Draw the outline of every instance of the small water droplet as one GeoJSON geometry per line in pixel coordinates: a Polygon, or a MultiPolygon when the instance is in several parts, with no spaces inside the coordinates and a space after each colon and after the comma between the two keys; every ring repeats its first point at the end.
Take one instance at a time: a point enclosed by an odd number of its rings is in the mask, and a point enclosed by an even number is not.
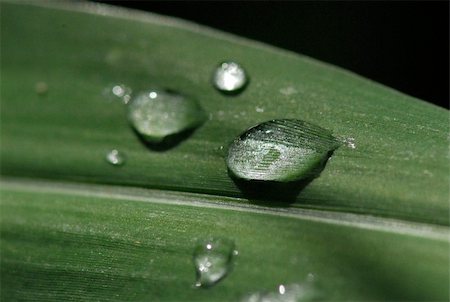
{"type": "Polygon", "coordinates": [[[48,86],[46,82],[37,82],[35,85],[35,92],[39,95],[43,95],[47,93],[48,91],[48,86]]]}
{"type": "Polygon", "coordinates": [[[157,144],[161,143],[169,138],[196,128],[203,124],[207,118],[206,114],[197,102],[190,98],[169,91],[152,89],[148,91],[142,92],[132,99],[128,105],[128,118],[132,126],[145,141],[152,144],[157,144]]]}
{"type": "Polygon", "coordinates": [[[243,88],[247,85],[248,81],[248,77],[244,69],[238,64],[230,61],[221,63],[216,69],[213,76],[213,83],[216,88],[220,91],[226,93],[237,93],[243,90],[243,88]]]}
{"type": "Polygon", "coordinates": [[[125,104],[127,104],[131,98],[132,90],[131,88],[123,84],[117,84],[106,87],[105,90],[104,88],[103,95],[109,100],[118,100],[124,103],[125,104]]]}
{"type": "Polygon", "coordinates": [[[111,165],[118,166],[122,166],[125,162],[125,155],[121,152],[115,149],[113,149],[106,154],[106,159],[111,165]]]}
{"type": "Polygon", "coordinates": [[[211,239],[198,243],[194,250],[193,259],[197,277],[195,286],[200,287],[210,287],[214,285],[224,278],[228,274],[231,269],[236,250],[233,241],[226,239],[211,238],[211,239]]]}
{"type": "Polygon", "coordinates": [[[289,182],[316,176],[330,155],[339,145],[338,141],[332,136],[331,132],[313,124],[298,120],[272,120],[250,128],[233,141],[228,150],[227,165],[232,176],[246,180],[262,180],[280,182],[289,182]]]}
{"type": "Polygon", "coordinates": [[[262,107],[256,107],[256,112],[261,113],[263,113],[264,112],[264,108],[262,107]]]}

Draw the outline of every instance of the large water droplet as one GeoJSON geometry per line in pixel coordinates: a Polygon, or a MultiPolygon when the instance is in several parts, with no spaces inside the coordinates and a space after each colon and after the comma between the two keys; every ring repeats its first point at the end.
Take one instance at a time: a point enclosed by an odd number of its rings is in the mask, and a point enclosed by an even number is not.
{"type": "Polygon", "coordinates": [[[282,182],[290,182],[313,177],[317,175],[330,155],[339,145],[338,141],[332,136],[331,132],[313,124],[298,120],[291,120],[285,119],[265,122],[249,129],[233,141],[228,150],[227,165],[231,175],[240,179],[248,180],[282,182]]]}
{"type": "Polygon", "coordinates": [[[233,241],[226,239],[222,239],[213,238],[208,240],[198,243],[194,251],[193,257],[197,278],[195,286],[200,287],[211,287],[224,278],[229,272],[232,266],[233,258],[237,253],[235,246],[233,241]]]}
{"type": "Polygon", "coordinates": [[[113,149],[106,154],[106,159],[109,164],[116,166],[120,166],[124,164],[125,162],[125,155],[121,152],[115,149],[113,149]]]}
{"type": "Polygon", "coordinates": [[[248,82],[248,77],[244,69],[238,64],[234,62],[222,62],[216,69],[213,76],[213,83],[216,88],[221,91],[225,93],[229,93],[233,94],[242,91],[248,82]]]}
{"type": "Polygon", "coordinates": [[[315,288],[311,282],[306,282],[302,284],[294,284],[286,285],[280,284],[277,290],[272,292],[259,292],[253,293],[245,297],[240,301],[245,302],[295,302],[312,301],[316,301],[321,298],[319,291],[315,288]]]}
{"type": "Polygon", "coordinates": [[[174,138],[179,134],[186,133],[200,126],[207,118],[206,114],[197,102],[190,98],[169,91],[152,89],[141,93],[131,100],[128,106],[128,118],[136,132],[148,143],[153,144],[158,144],[169,141],[174,138]]]}

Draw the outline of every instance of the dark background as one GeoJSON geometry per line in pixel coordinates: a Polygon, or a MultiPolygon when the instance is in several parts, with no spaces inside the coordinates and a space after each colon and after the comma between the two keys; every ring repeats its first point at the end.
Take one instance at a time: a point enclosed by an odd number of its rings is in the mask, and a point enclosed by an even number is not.
{"type": "Polygon", "coordinates": [[[202,2],[182,1],[178,2],[164,1],[97,1],[178,17],[304,54],[342,67],[411,95],[443,107],[449,108],[449,5],[448,1],[438,2],[316,2],[202,2]]]}

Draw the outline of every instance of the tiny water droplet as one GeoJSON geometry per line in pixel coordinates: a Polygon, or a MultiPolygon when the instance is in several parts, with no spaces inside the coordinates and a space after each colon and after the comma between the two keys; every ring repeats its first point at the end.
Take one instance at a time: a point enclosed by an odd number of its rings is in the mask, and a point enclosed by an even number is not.
{"type": "Polygon", "coordinates": [[[435,175],[430,171],[425,169],[424,171],[423,169],[423,174],[429,177],[433,177],[435,175]]]}
{"type": "Polygon", "coordinates": [[[45,82],[37,82],[35,85],[35,92],[39,95],[43,95],[47,93],[48,91],[48,84],[45,82]]]}
{"type": "Polygon", "coordinates": [[[131,98],[132,90],[131,88],[123,84],[117,84],[106,87],[105,90],[104,88],[103,95],[109,100],[118,100],[124,103],[125,104],[127,104],[131,98]]]}
{"type": "Polygon", "coordinates": [[[121,152],[115,149],[113,149],[106,154],[106,159],[111,165],[118,166],[122,166],[125,162],[125,155],[121,152]]]}
{"type": "Polygon", "coordinates": [[[128,118],[132,126],[143,139],[148,143],[157,144],[161,143],[169,137],[186,132],[186,131],[193,130],[205,122],[207,115],[196,101],[176,93],[163,90],[152,90],[142,92],[130,101],[128,105],[128,118]]]}
{"type": "Polygon", "coordinates": [[[256,107],[256,112],[261,113],[263,113],[264,112],[264,108],[262,107],[256,107]]]}
{"type": "Polygon", "coordinates": [[[318,291],[311,282],[306,282],[302,284],[294,284],[286,285],[280,284],[277,291],[269,292],[256,292],[246,296],[240,301],[245,302],[293,302],[312,301],[316,301],[321,297],[318,291]]]}
{"type": "Polygon", "coordinates": [[[311,282],[315,280],[315,275],[312,273],[308,273],[307,277],[307,281],[311,282]]]}
{"type": "Polygon", "coordinates": [[[278,91],[280,91],[280,93],[287,96],[298,93],[298,92],[294,87],[290,86],[282,88],[278,91]]]}
{"type": "Polygon", "coordinates": [[[237,93],[243,90],[243,88],[247,85],[248,81],[248,77],[244,69],[238,64],[234,62],[228,61],[220,64],[216,69],[213,76],[213,83],[216,88],[220,91],[226,93],[237,93]]]}
{"type": "Polygon", "coordinates": [[[348,148],[355,149],[356,147],[355,139],[353,137],[349,137],[344,139],[343,138],[343,142],[347,145],[348,148]]]}
{"type": "Polygon", "coordinates": [[[316,176],[330,155],[339,145],[338,141],[332,136],[331,132],[313,124],[298,120],[285,120],[274,120],[262,123],[247,130],[232,142],[228,150],[227,165],[232,176],[246,180],[262,180],[280,182],[289,182],[316,176]]]}
{"type": "Polygon", "coordinates": [[[225,147],[222,145],[218,147],[217,147],[214,149],[216,153],[217,154],[221,157],[227,156],[226,155],[226,151],[227,151],[225,147]]]}
{"type": "Polygon", "coordinates": [[[214,285],[224,278],[230,271],[232,266],[233,258],[236,254],[235,246],[233,241],[226,239],[211,238],[211,239],[198,243],[194,250],[193,259],[197,277],[195,285],[198,287],[210,287],[214,285]]]}

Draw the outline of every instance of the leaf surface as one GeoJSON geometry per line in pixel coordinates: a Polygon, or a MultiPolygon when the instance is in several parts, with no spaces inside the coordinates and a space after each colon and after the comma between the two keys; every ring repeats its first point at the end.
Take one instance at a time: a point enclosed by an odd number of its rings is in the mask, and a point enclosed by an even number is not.
{"type": "Polygon", "coordinates": [[[246,206],[238,200],[217,203],[213,197],[175,192],[139,190],[129,188],[28,181],[10,179],[3,182],[1,197],[2,300],[64,300],[70,298],[85,300],[101,300],[236,301],[253,292],[275,291],[280,284],[302,284],[312,273],[315,286],[324,300],[445,300],[448,295],[448,252],[447,229],[363,216],[312,210],[301,210],[295,213],[255,206],[246,206]],[[233,240],[239,253],[228,276],[211,289],[194,289],[195,273],[192,258],[196,242],[211,236],[233,240]]]}
{"type": "Polygon", "coordinates": [[[312,273],[325,300],[448,300],[449,203],[448,111],[410,97],[343,70],[313,59],[186,22],[156,15],[84,3],[58,2],[0,2],[1,8],[1,175],[1,300],[196,300],[236,300],[253,291],[276,291],[278,285],[303,282],[312,273]],[[266,198],[252,199],[229,176],[225,161],[228,145],[247,128],[272,119],[300,119],[331,131],[343,144],[334,152],[319,177],[306,184],[288,203],[280,202],[289,191],[278,190],[266,198]],[[150,88],[169,89],[197,101],[209,117],[206,122],[175,145],[163,150],[149,147],[138,138],[128,123],[125,104],[105,98],[104,90],[118,84],[129,86],[135,95],[150,88]],[[235,242],[239,252],[233,271],[211,290],[192,289],[195,280],[192,253],[196,241],[209,236],[227,237],[235,242]],[[210,83],[215,67],[222,61],[234,60],[244,67],[251,79],[239,95],[223,95],[210,83]],[[104,158],[111,149],[119,150],[127,160],[121,167],[110,165],[104,158]]]}

